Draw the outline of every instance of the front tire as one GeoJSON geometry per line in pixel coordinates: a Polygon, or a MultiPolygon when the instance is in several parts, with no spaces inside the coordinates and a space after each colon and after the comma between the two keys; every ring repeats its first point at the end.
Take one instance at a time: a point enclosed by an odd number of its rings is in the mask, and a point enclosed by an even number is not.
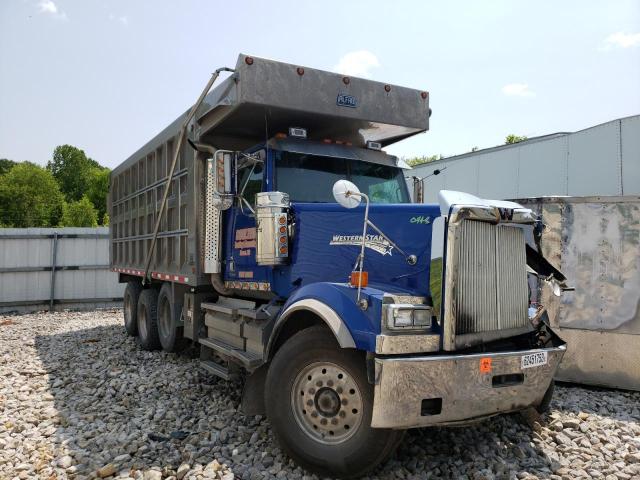
{"type": "Polygon", "coordinates": [[[186,342],[183,336],[183,327],[179,324],[182,308],[182,302],[176,302],[173,297],[172,285],[166,282],[161,289],[158,298],[158,330],[160,343],[164,351],[169,352],[178,352],[185,348],[186,342]]]}
{"type": "Polygon", "coordinates": [[[361,352],[349,349],[341,349],[330,332],[325,327],[313,327],[302,330],[289,339],[276,354],[270,366],[266,379],[265,399],[267,414],[279,442],[286,454],[304,467],[321,475],[336,475],[342,477],[361,476],[389,458],[401,440],[404,432],[386,429],[375,429],[370,426],[373,403],[373,386],[368,383],[366,376],[365,359],[361,352]]]}
{"type": "Polygon", "coordinates": [[[152,351],[160,348],[160,343],[158,333],[157,308],[158,302],[158,291],[153,288],[149,288],[143,290],[139,297],[137,313],[138,327],[138,344],[145,350],[152,351]]]}
{"type": "Polygon", "coordinates": [[[127,334],[131,336],[138,336],[137,315],[137,308],[140,294],[143,289],[141,283],[137,281],[131,281],[127,283],[124,294],[123,303],[123,308],[124,324],[127,334]]]}

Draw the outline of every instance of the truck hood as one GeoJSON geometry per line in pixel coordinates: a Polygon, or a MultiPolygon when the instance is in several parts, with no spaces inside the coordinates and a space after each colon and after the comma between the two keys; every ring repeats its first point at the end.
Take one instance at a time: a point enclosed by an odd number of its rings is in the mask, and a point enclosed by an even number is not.
{"type": "MultiPolygon", "coordinates": [[[[429,272],[431,255],[432,227],[434,219],[441,215],[438,205],[413,204],[370,205],[369,219],[393,242],[395,246],[371,228],[367,229],[364,269],[369,274],[369,284],[386,291],[416,295],[429,295],[429,272]],[[417,257],[416,263],[411,265],[399,250],[417,257]]],[[[284,294],[288,283],[291,289],[315,282],[347,282],[360,251],[365,210],[363,206],[348,210],[334,203],[293,203],[292,208],[295,221],[290,264],[275,281],[279,284],[278,293],[284,294]]]]}

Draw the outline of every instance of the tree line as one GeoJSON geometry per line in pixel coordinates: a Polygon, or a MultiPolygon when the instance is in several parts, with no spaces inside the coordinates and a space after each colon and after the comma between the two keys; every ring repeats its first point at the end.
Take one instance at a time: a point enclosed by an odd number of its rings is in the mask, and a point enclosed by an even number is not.
{"type": "Polygon", "coordinates": [[[101,165],[86,155],[84,151],[71,145],[62,145],[55,148],[51,159],[44,168],[29,161],[17,162],[7,159],[0,159],[0,227],[26,228],[31,227],[95,227],[99,225],[108,225],[107,202],[110,169],[101,165]]]}

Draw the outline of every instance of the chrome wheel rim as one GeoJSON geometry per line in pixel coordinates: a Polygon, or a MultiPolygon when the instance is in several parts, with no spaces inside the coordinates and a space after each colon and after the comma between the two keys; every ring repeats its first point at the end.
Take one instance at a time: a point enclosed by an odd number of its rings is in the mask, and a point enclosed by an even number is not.
{"type": "Polygon", "coordinates": [[[346,370],[335,364],[326,362],[318,362],[306,366],[295,378],[291,395],[291,405],[296,420],[301,429],[314,440],[324,444],[336,444],[343,443],[355,434],[362,422],[362,395],[355,380],[346,370]]]}

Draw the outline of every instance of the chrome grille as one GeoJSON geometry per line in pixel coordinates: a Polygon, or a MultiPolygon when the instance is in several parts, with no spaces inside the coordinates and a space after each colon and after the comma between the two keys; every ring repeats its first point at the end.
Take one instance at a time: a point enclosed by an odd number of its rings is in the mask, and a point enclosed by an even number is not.
{"type": "Polygon", "coordinates": [[[527,309],[528,305],[528,289],[526,275],[526,263],[525,244],[523,232],[520,228],[497,225],[485,222],[465,220],[460,225],[456,257],[458,267],[456,287],[454,291],[455,335],[495,331],[526,327],[528,323],[527,309]]]}

